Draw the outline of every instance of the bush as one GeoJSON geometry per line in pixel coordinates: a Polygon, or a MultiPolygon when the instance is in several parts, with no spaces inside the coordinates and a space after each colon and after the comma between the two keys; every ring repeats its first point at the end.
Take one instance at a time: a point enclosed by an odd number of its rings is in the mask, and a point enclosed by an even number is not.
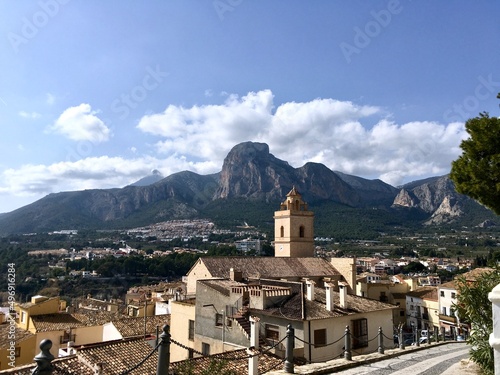
{"type": "Polygon", "coordinates": [[[492,305],[488,298],[488,295],[496,285],[500,284],[500,271],[498,268],[490,272],[484,273],[478,277],[474,282],[467,281],[462,275],[457,278],[457,289],[458,293],[456,309],[462,323],[467,323],[471,324],[471,332],[467,341],[471,348],[470,354],[472,360],[480,366],[485,374],[494,374],[494,359],[493,350],[489,344],[489,336],[493,329],[492,305]]]}

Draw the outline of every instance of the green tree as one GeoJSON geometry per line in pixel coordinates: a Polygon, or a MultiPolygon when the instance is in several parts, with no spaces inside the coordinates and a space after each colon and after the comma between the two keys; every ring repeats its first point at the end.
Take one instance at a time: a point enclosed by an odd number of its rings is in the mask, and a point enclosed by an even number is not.
{"type": "Polygon", "coordinates": [[[452,162],[450,177],[455,184],[456,190],[460,193],[467,195],[493,210],[496,214],[500,214],[500,119],[496,117],[490,117],[488,113],[482,112],[478,117],[472,118],[466,121],[465,127],[471,138],[462,141],[460,146],[463,151],[462,155],[456,160],[452,162]]]}
{"type": "Polygon", "coordinates": [[[485,374],[494,374],[494,361],[493,350],[489,344],[488,340],[489,336],[493,329],[492,305],[488,298],[488,294],[496,285],[500,283],[500,269],[497,268],[495,271],[483,274],[478,277],[475,282],[468,281],[462,276],[457,277],[456,283],[458,294],[456,308],[461,322],[471,323],[471,333],[468,339],[468,343],[471,347],[470,355],[472,360],[478,364],[483,370],[485,374]]]}

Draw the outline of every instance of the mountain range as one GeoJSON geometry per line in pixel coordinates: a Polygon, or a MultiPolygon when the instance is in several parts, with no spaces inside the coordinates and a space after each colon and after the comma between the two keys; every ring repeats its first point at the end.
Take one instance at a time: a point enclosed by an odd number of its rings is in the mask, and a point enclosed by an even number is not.
{"type": "Polygon", "coordinates": [[[413,182],[400,187],[394,187],[377,179],[371,180],[331,170],[322,164],[310,162],[299,168],[295,168],[271,154],[267,143],[244,142],[233,147],[224,160],[221,172],[209,175],[200,175],[187,170],[164,177],[155,169],[151,175],[123,188],[101,189],[54,193],[14,211],[0,215],[0,234],[38,232],[65,229],[85,229],[130,228],[173,219],[209,218],[221,225],[230,225],[246,221],[253,226],[270,225],[273,213],[294,185],[315,213],[325,235],[332,226],[329,221],[342,220],[336,224],[361,222],[368,217],[375,219],[374,228],[379,226],[381,231],[385,225],[477,225],[498,218],[493,213],[466,196],[457,193],[451,180],[446,176],[439,176],[413,182]]]}

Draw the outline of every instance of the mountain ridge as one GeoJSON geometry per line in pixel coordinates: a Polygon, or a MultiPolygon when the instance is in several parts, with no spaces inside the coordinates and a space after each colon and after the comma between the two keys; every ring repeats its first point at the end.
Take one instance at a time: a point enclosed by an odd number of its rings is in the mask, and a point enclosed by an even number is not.
{"type": "MultiPolygon", "coordinates": [[[[0,234],[47,231],[70,227],[74,229],[87,228],[123,228],[150,224],[166,220],[205,217],[218,213],[222,219],[225,211],[217,208],[227,206],[245,212],[245,206],[253,204],[268,212],[270,204],[275,209],[293,185],[297,188],[307,202],[319,211],[326,201],[346,207],[355,214],[363,215],[364,210],[378,208],[396,213],[400,210],[417,210],[424,219],[421,224],[434,225],[450,223],[458,220],[465,215],[464,204],[472,204],[470,198],[457,193],[447,175],[429,178],[404,185],[399,189],[376,179],[371,180],[331,170],[323,164],[309,162],[297,168],[271,154],[267,143],[245,142],[234,146],[225,158],[220,172],[208,175],[201,175],[188,171],[178,172],[148,184],[141,178],[142,183],[111,189],[93,189],[80,191],[53,193],[31,204],[0,216],[0,234]]],[[[226,212],[227,217],[239,214],[226,212]]],[[[492,218],[485,213],[485,220],[492,218]]]]}

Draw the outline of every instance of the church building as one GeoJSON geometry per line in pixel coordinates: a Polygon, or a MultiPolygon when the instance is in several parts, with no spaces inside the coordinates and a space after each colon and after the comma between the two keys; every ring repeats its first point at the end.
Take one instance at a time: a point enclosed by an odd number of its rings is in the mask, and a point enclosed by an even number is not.
{"type": "Polygon", "coordinates": [[[275,257],[314,257],[314,213],[308,210],[307,202],[306,204],[299,193],[294,186],[291,191],[286,195],[286,199],[280,206],[280,210],[275,212],[274,218],[275,220],[275,257]]]}

